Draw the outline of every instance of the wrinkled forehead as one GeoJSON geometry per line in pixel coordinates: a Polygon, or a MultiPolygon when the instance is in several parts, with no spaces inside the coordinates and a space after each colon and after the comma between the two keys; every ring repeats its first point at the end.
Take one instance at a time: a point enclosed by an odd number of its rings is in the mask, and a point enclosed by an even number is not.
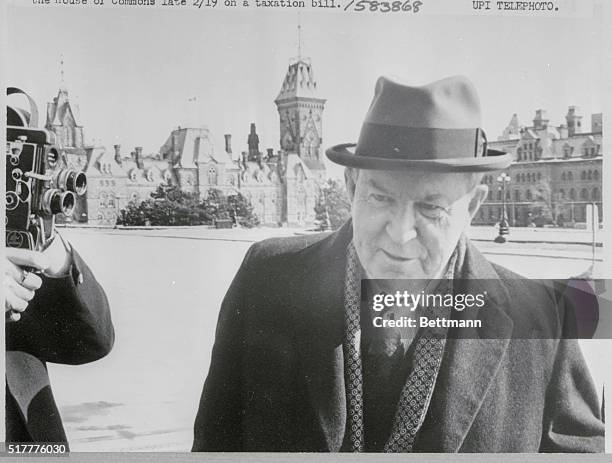
{"type": "Polygon", "coordinates": [[[452,201],[456,200],[470,192],[480,180],[479,174],[467,173],[451,173],[431,172],[368,170],[362,169],[357,173],[357,184],[362,188],[381,190],[387,194],[400,197],[407,197],[415,199],[421,199],[429,197],[442,197],[452,201]]]}

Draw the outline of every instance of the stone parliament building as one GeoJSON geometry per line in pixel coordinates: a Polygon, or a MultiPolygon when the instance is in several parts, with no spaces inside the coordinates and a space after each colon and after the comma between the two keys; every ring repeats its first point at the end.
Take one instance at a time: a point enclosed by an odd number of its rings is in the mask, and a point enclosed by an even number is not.
{"type": "MultiPolygon", "coordinates": [[[[308,60],[299,58],[290,64],[275,102],[279,113],[280,133],[280,149],[260,149],[256,126],[253,122],[245,138],[247,149],[234,153],[232,145],[232,135],[226,134],[223,149],[213,146],[211,134],[207,127],[180,127],[171,131],[157,153],[144,154],[141,146],[127,152],[118,144],[111,151],[102,146],[86,145],[77,106],[70,102],[67,90],[62,86],[53,101],[47,104],[46,128],[56,134],[59,147],[69,166],[86,171],[89,184],[86,196],[78,198],[73,220],[96,225],[113,226],[130,201],[144,201],[162,183],[178,185],[182,190],[205,197],[209,189],[216,188],[227,194],[239,192],[250,200],[261,224],[278,226],[309,226],[313,224],[319,183],[327,178],[322,156],[322,121],[325,99],[320,98],[312,66],[308,60]]],[[[569,227],[582,226],[586,219],[586,204],[599,205],[601,222],[603,149],[602,142],[602,113],[592,114],[590,132],[583,131],[582,117],[577,106],[570,106],[562,124],[553,126],[542,108],[537,110],[531,126],[521,126],[515,113],[497,141],[489,142],[490,147],[512,153],[515,160],[506,171],[511,180],[506,186],[506,210],[510,226],[539,226],[552,224],[569,227]]],[[[502,190],[495,173],[482,178],[489,188],[488,197],[474,219],[474,225],[491,225],[499,222],[502,211],[502,190]]]]}
{"type": "MultiPolygon", "coordinates": [[[[521,126],[515,113],[499,139],[489,143],[489,147],[512,153],[515,161],[505,171],[511,180],[505,186],[507,218],[510,226],[540,226],[553,224],[568,227],[583,226],[586,219],[586,204],[596,204],[599,208],[599,220],[602,221],[602,176],[603,172],[602,113],[591,115],[591,132],[583,131],[583,123],[578,106],[569,106],[564,123],[558,126],[551,125],[545,110],[537,109],[532,126],[521,126]]],[[[502,189],[496,173],[484,177],[482,182],[489,186],[488,197],[474,219],[473,224],[495,224],[500,220],[502,209],[502,189]]]]}
{"type": "Polygon", "coordinates": [[[262,225],[310,227],[315,221],[315,205],[318,193],[318,184],[326,179],[326,172],[322,157],[322,121],[325,99],[319,97],[311,63],[305,59],[299,58],[290,64],[275,102],[279,113],[280,129],[280,149],[275,152],[272,148],[261,151],[255,123],[251,123],[247,140],[248,149],[234,155],[231,135],[226,133],[224,147],[220,150],[213,145],[210,131],[205,127],[179,127],[171,132],[156,154],[144,154],[141,146],[126,153],[119,144],[114,146],[112,151],[102,146],[84,144],[83,128],[77,105],[71,103],[67,89],[62,85],[56,97],[47,104],[46,128],[56,134],[58,148],[69,166],[85,171],[88,178],[88,190],[86,196],[79,198],[72,221],[114,227],[121,212],[131,201],[139,202],[149,198],[161,183],[177,185],[181,190],[205,197],[209,189],[216,188],[227,194],[239,192],[249,199],[262,225]]]}

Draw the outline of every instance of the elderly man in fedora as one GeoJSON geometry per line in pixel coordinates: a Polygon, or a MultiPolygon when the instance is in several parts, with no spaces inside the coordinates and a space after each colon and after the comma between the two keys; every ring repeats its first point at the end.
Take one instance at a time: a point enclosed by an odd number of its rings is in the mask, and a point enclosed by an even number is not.
{"type": "Polygon", "coordinates": [[[547,287],[533,284],[506,269],[488,262],[463,234],[487,193],[480,173],[508,167],[511,155],[488,149],[482,126],[479,102],[474,86],[464,77],[453,77],[415,88],[390,78],[380,77],[357,144],[336,145],[326,151],[331,160],[347,167],[346,182],[352,205],[352,218],[336,233],[267,240],[251,246],[227,293],[220,311],[210,367],[195,422],[193,451],[377,452],[603,452],[603,429],[596,392],[575,339],[560,339],[555,295],[547,287]],[[415,328],[398,333],[371,330],[371,313],[360,308],[361,279],[408,282],[412,292],[422,291],[428,281],[460,282],[473,281],[467,290],[476,290],[479,280],[499,281],[490,288],[480,339],[453,339],[446,329],[415,328]],[[533,326],[550,334],[533,339],[512,339],[514,329],[533,326]]]}

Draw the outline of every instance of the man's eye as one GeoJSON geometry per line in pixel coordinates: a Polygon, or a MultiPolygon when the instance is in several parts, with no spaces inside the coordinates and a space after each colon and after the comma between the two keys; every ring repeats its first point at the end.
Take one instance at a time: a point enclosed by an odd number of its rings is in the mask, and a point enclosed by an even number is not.
{"type": "Polygon", "coordinates": [[[422,214],[428,217],[433,218],[439,218],[449,211],[444,208],[435,204],[427,203],[418,203],[418,207],[422,214]]]}
{"type": "Polygon", "coordinates": [[[392,198],[388,196],[380,194],[372,193],[368,196],[373,202],[380,203],[390,203],[392,200],[392,198]]]}

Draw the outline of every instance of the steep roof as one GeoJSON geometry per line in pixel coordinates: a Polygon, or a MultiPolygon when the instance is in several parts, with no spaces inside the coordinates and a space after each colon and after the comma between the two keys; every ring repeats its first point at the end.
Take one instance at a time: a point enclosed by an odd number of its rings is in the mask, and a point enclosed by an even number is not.
{"type": "Polygon", "coordinates": [[[215,152],[213,145],[211,136],[208,128],[204,127],[202,128],[180,128],[171,132],[168,138],[160,149],[160,153],[163,158],[170,161],[175,165],[180,165],[186,168],[193,168],[197,167],[197,163],[204,163],[212,161],[219,163],[231,163],[232,161],[226,152],[215,152]]]}
{"type": "Polygon", "coordinates": [[[58,96],[54,97],[52,102],[47,103],[47,116],[46,127],[53,126],[63,125],[64,118],[67,112],[71,114],[75,124],[75,126],[81,126],[80,121],[80,112],[77,105],[70,103],[67,89],[61,87],[58,92],[58,96]]]}
{"type": "Polygon", "coordinates": [[[289,65],[288,69],[283,82],[279,95],[275,101],[277,101],[299,97],[313,98],[317,98],[317,83],[314,75],[312,66],[310,62],[300,58],[295,62],[289,65]]]}

